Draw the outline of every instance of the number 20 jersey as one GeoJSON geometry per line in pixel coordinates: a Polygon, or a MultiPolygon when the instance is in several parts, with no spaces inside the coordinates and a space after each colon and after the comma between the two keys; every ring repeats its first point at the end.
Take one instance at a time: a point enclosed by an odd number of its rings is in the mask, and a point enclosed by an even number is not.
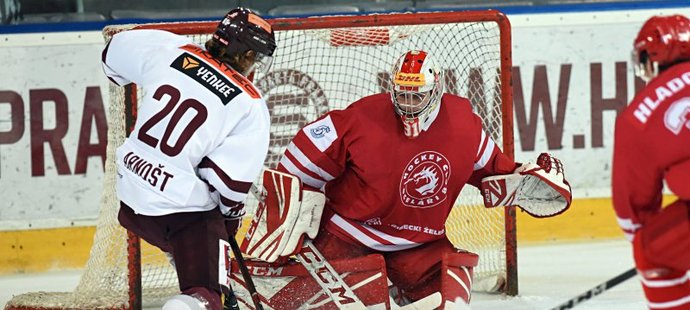
{"type": "Polygon", "coordinates": [[[242,205],[253,182],[262,168],[268,150],[270,119],[266,104],[256,89],[240,74],[212,57],[186,37],[159,30],[132,30],[116,34],[104,49],[102,57],[104,71],[110,80],[121,86],[134,83],[139,86],[141,100],[138,107],[136,123],[130,135],[117,150],[118,177],[117,182],[118,198],[140,214],[155,216],[181,212],[206,211],[219,206],[224,213],[238,217],[244,214],[242,205]]]}

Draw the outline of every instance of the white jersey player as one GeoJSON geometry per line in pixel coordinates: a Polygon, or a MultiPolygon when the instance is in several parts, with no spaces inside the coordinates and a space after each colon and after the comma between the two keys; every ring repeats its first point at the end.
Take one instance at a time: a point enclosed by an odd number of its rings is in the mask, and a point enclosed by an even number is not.
{"type": "Polygon", "coordinates": [[[141,91],[136,123],[128,138],[117,150],[117,193],[121,202],[120,223],[144,239],[171,254],[175,262],[183,294],[167,302],[171,308],[180,303],[220,310],[220,293],[228,293],[226,279],[217,275],[227,273],[224,242],[235,234],[240,221],[245,212],[243,203],[253,181],[261,170],[268,150],[270,118],[265,101],[245,76],[258,67],[267,69],[276,46],[272,28],[265,20],[245,9],[234,9],[225,16],[204,48],[192,42],[189,38],[160,30],[133,30],[115,34],[102,53],[103,68],[109,79],[120,86],[135,83],[141,91]]]}

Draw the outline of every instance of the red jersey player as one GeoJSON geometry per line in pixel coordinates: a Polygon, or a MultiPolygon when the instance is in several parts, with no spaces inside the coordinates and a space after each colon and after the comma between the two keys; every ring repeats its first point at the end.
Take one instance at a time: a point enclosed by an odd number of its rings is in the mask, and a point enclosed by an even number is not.
{"type": "Polygon", "coordinates": [[[687,202],[690,198],[690,101],[690,19],[680,15],[663,17],[655,16],[645,22],[634,41],[633,59],[636,75],[648,82],[647,86],[639,92],[616,121],[612,179],[613,201],[619,224],[629,240],[633,241],[634,257],[638,271],[642,277],[642,284],[650,309],[690,309],[690,284],[687,271],[690,267],[690,225],[687,202]],[[662,210],[662,192],[664,179],[670,189],[679,199],[662,210]]]}
{"type": "Polygon", "coordinates": [[[131,134],[117,150],[118,177],[117,193],[121,203],[119,218],[121,225],[167,253],[174,261],[182,294],[173,297],[166,302],[162,309],[222,309],[220,292],[229,293],[226,272],[228,238],[233,237],[244,213],[244,202],[251,185],[261,170],[268,150],[270,119],[265,101],[244,76],[260,66],[267,70],[276,45],[272,28],[265,20],[245,9],[238,8],[230,11],[219,23],[213,37],[207,41],[204,48],[194,43],[190,38],[159,30],[132,30],[115,34],[103,51],[102,57],[105,74],[117,85],[135,83],[144,90],[135,127],[131,134]]]}
{"type": "MultiPolygon", "coordinates": [[[[567,191],[567,203],[559,204],[557,211],[537,215],[550,216],[563,212],[569,203],[569,188],[564,181],[560,161],[545,154],[540,155],[539,166],[533,164],[521,166],[506,156],[482,127],[482,120],[473,110],[468,99],[443,92],[442,74],[429,53],[414,50],[404,53],[393,66],[391,91],[362,98],[343,110],[332,111],[301,129],[289,144],[277,170],[297,176],[310,189],[324,192],[326,200],[318,234],[312,242],[327,260],[338,260],[360,257],[374,253],[383,256],[387,276],[400,293],[398,302],[416,301],[440,291],[443,301],[470,303],[472,268],[477,262],[477,255],[454,247],[446,236],[445,222],[465,183],[479,188],[486,177],[530,170],[551,173],[567,191]]],[[[248,244],[249,252],[260,254],[260,240],[248,244]]],[[[248,239],[260,239],[252,231],[248,239]]]]}

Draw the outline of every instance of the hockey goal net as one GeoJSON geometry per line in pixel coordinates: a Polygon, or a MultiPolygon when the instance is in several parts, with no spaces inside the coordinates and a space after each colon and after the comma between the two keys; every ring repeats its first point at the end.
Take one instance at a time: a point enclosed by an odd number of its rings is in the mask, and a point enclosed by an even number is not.
{"type": "MultiPolygon", "coordinates": [[[[364,96],[387,91],[392,64],[399,55],[410,49],[423,49],[433,54],[444,72],[446,91],[469,98],[477,114],[481,115],[486,130],[509,156],[513,157],[510,23],[504,15],[495,11],[456,12],[319,17],[270,20],[275,29],[278,46],[271,71],[254,77],[254,82],[266,98],[272,117],[271,144],[266,166],[275,167],[284,149],[298,129],[327,111],[342,108],[364,96]]],[[[132,309],[157,305],[178,291],[176,274],[160,251],[145,244],[119,226],[116,217],[118,206],[115,190],[114,148],[121,144],[136,115],[137,101],[142,92],[135,87],[111,87],[110,95],[108,160],[104,188],[94,242],[84,273],[75,291],[67,293],[33,293],[17,296],[11,300],[6,309],[132,309]]],[[[513,208],[484,209],[480,192],[468,185],[457,202],[445,229],[455,246],[478,253],[481,261],[475,271],[474,288],[478,290],[500,290],[511,295],[517,294],[517,280],[515,214],[513,208]]],[[[107,39],[117,32],[133,29],[162,29],[189,36],[203,45],[215,28],[215,22],[180,23],[110,26],[103,30],[107,39]]]]}

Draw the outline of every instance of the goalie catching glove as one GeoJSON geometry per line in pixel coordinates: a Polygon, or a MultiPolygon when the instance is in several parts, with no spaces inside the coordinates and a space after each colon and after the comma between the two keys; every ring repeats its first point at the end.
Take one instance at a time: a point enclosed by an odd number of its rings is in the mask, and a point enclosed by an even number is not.
{"type": "Polygon", "coordinates": [[[248,255],[267,262],[274,262],[282,257],[288,257],[298,252],[301,247],[305,235],[312,239],[317,236],[326,196],[320,192],[303,189],[301,182],[296,176],[270,169],[265,169],[263,173],[263,189],[257,209],[241,246],[241,251],[248,255]]]}
{"type": "Polygon", "coordinates": [[[551,156],[547,153],[543,153],[538,156],[537,163],[526,163],[517,168],[513,174],[492,176],[482,179],[481,186],[485,207],[490,208],[500,206],[517,206],[532,216],[540,218],[555,216],[567,210],[570,205],[572,198],[571,188],[564,176],[562,163],[558,159],[551,156]]]}

